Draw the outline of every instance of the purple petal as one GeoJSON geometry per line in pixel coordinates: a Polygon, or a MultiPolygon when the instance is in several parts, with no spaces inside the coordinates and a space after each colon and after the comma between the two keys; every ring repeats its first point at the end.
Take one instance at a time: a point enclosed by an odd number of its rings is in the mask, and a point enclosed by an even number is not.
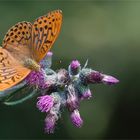
{"type": "Polygon", "coordinates": [[[46,95],[45,96],[41,96],[37,98],[39,99],[37,103],[37,108],[42,112],[47,112],[52,108],[54,104],[54,100],[52,96],[46,95]]]}
{"type": "Polygon", "coordinates": [[[48,57],[51,57],[53,54],[50,50],[47,54],[48,57]]]}
{"type": "Polygon", "coordinates": [[[80,65],[80,64],[78,60],[73,60],[70,65],[71,67],[71,69],[77,69],[80,65]]]}
{"type": "Polygon", "coordinates": [[[82,92],[81,100],[86,99],[90,99],[92,96],[92,94],[89,88],[88,90],[83,93],[82,92]]]}

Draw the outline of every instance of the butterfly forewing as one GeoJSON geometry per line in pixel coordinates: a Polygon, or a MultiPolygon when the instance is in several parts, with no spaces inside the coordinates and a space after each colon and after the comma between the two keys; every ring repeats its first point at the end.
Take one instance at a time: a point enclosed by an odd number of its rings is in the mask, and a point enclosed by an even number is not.
{"type": "Polygon", "coordinates": [[[0,48],[0,91],[4,90],[8,88],[9,88],[18,83],[26,77],[30,72],[30,70],[24,67],[20,64],[19,63],[15,58],[13,58],[11,54],[7,51],[1,47],[0,48]]]}
{"type": "Polygon", "coordinates": [[[31,56],[31,50],[30,52],[31,44],[31,36],[32,28],[32,24],[28,22],[20,22],[15,25],[10,29],[9,30],[5,36],[2,44],[3,48],[4,48],[10,52],[12,56],[20,61],[22,61],[26,58],[32,57],[31,56]]]}
{"type": "Polygon", "coordinates": [[[33,55],[36,61],[38,62],[43,59],[43,58],[47,53],[52,46],[58,35],[59,34],[62,22],[62,14],[60,10],[56,10],[49,13],[48,14],[41,17],[40,17],[36,20],[35,21],[33,25],[32,36],[32,49],[33,55]]]}

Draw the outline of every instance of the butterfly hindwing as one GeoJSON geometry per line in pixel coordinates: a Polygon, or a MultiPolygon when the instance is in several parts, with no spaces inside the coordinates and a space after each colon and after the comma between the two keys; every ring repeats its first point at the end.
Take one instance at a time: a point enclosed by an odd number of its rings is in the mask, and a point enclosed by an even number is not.
{"type": "Polygon", "coordinates": [[[11,87],[15,85],[25,78],[30,72],[30,70],[24,67],[20,64],[19,64],[17,60],[13,58],[9,52],[1,47],[0,48],[0,91],[4,90],[11,87]]]}
{"type": "Polygon", "coordinates": [[[39,19],[36,19],[33,25],[32,36],[32,45],[33,55],[36,61],[38,62],[43,59],[43,58],[52,46],[58,35],[59,34],[62,22],[62,14],[60,10],[56,10],[49,13],[48,14],[38,18],[39,19]]]}

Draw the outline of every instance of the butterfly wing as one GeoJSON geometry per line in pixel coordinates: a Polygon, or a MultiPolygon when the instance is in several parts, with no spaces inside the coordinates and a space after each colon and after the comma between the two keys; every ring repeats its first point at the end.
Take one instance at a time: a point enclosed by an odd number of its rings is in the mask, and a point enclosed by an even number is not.
{"type": "Polygon", "coordinates": [[[32,24],[29,22],[21,22],[19,23],[18,23],[11,28],[9,30],[5,36],[2,44],[3,48],[7,50],[13,57],[17,59],[21,62],[22,62],[27,58],[31,58],[31,50],[30,52],[31,44],[31,38],[32,28],[32,24]]]}
{"type": "Polygon", "coordinates": [[[21,22],[12,27],[7,33],[5,37],[2,44],[3,48],[0,48],[0,91],[4,90],[13,86],[20,82],[22,80],[29,74],[31,70],[23,66],[25,60],[29,58],[33,58],[38,62],[43,59],[43,58],[52,46],[58,35],[59,34],[62,22],[62,15],[60,10],[56,10],[51,12],[44,16],[40,17],[35,21],[33,25],[31,23],[27,22],[21,22]]]}
{"type": "Polygon", "coordinates": [[[62,22],[62,14],[61,10],[56,10],[51,12],[46,15],[42,16],[35,20],[35,21],[32,28],[32,50],[34,59],[38,62],[43,59],[43,58],[52,46],[56,39],[60,31],[61,26],[62,22]]]}
{"type": "Polygon", "coordinates": [[[24,67],[14,58],[12,56],[7,50],[2,48],[1,46],[0,49],[0,91],[2,91],[11,87],[15,85],[25,78],[30,72],[30,69],[28,69],[24,67]]]}

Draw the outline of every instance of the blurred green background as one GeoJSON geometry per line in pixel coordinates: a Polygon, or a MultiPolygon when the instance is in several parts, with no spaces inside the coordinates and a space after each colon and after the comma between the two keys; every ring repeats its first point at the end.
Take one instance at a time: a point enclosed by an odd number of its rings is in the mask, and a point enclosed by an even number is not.
{"type": "Polygon", "coordinates": [[[63,11],[63,23],[61,32],[52,50],[54,54],[53,59],[53,68],[58,69],[62,67],[66,68],[72,59],[77,59],[84,65],[86,59],[89,59],[89,67],[94,69],[117,77],[120,81],[120,83],[114,86],[100,85],[95,85],[91,86],[93,93],[94,99],[88,100],[81,103],[80,111],[81,115],[84,120],[84,124],[82,128],[78,129],[73,126],[70,121],[69,112],[65,110],[62,115],[62,119],[58,123],[55,134],[50,135],[44,134],[43,130],[45,114],[39,112],[36,106],[36,98],[20,105],[10,107],[0,104],[0,139],[13,138],[24,139],[22,138],[51,139],[89,139],[98,138],[102,139],[107,138],[140,138],[140,92],[139,88],[140,56],[140,1],[122,0],[95,1],[91,0],[37,0],[25,0],[23,1],[0,1],[0,40],[2,41],[3,38],[8,29],[16,23],[20,21],[28,21],[33,22],[38,17],[45,14],[51,10],[60,9],[63,11]]]}

